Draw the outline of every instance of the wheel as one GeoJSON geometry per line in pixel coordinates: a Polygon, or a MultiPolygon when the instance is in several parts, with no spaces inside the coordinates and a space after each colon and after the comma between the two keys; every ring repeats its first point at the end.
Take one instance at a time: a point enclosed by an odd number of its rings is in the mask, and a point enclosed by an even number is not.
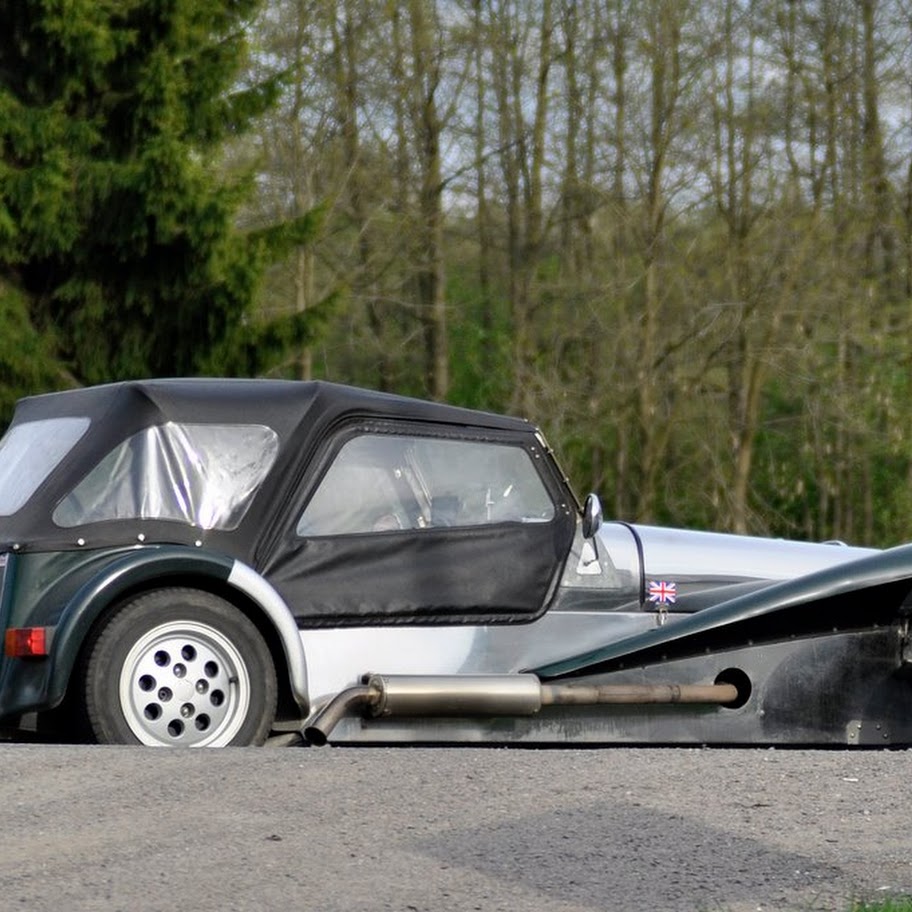
{"type": "Polygon", "coordinates": [[[270,730],[276,711],[276,673],[269,651],[256,626],[233,605],[209,593],[197,590],[173,588],[151,591],[125,604],[108,620],[91,649],[85,668],[85,705],[89,723],[97,742],[110,744],[137,743],[154,746],[217,746],[263,744],[270,730]]]}

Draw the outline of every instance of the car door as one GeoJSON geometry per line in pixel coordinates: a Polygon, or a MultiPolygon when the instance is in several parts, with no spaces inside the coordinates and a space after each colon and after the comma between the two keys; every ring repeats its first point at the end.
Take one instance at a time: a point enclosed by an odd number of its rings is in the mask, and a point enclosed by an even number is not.
{"type": "Polygon", "coordinates": [[[532,619],[547,607],[571,544],[576,519],[567,497],[535,435],[374,421],[351,424],[335,434],[316,458],[298,492],[287,526],[263,567],[264,574],[292,608],[300,627],[404,624],[506,623],[532,619]]]}

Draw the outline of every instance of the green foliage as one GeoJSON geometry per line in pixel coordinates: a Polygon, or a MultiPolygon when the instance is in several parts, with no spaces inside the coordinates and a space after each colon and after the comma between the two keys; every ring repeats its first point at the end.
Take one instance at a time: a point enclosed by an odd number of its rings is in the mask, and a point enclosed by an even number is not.
{"type": "MultiPolygon", "coordinates": [[[[317,220],[310,216],[271,232],[245,235],[235,229],[236,210],[254,188],[250,174],[227,178],[219,172],[219,147],[240,135],[277,97],[280,75],[244,86],[239,81],[247,53],[245,27],[261,0],[175,0],[167,4],[140,0],[37,0],[0,5],[0,278],[19,291],[20,322],[48,340],[49,355],[78,382],[90,383],[143,375],[192,374],[209,363],[211,350],[238,336],[266,263],[313,236],[317,220]]],[[[282,337],[292,343],[313,332],[300,327],[282,337]]]]}
{"type": "Polygon", "coordinates": [[[255,376],[276,371],[288,357],[289,352],[298,352],[314,343],[325,330],[331,315],[335,312],[339,294],[332,294],[306,311],[289,313],[268,319],[261,317],[244,320],[232,327],[201,363],[203,373],[226,376],[255,376]]]}
{"type": "Polygon", "coordinates": [[[912,898],[908,897],[893,897],[881,901],[871,902],[856,902],[852,904],[850,912],[912,912],[912,898]]]}
{"type": "Polygon", "coordinates": [[[249,242],[259,247],[265,260],[281,260],[290,256],[295,249],[310,242],[320,229],[325,216],[325,208],[316,206],[302,216],[274,225],[252,231],[248,237],[249,242]]]}
{"type": "Polygon", "coordinates": [[[469,407],[502,412],[508,405],[511,376],[509,366],[510,339],[509,326],[502,297],[486,298],[481,289],[467,276],[467,270],[452,270],[447,287],[447,299],[456,318],[451,322],[450,339],[452,372],[450,398],[455,402],[469,407]]]}
{"type": "Polygon", "coordinates": [[[0,373],[0,415],[10,415],[16,400],[22,396],[35,391],[69,385],[66,377],[60,374],[55,364],[52,348],[47,338],[37,335],[29,319],[26,302],[23,296],[0,281],[0,373]]]}

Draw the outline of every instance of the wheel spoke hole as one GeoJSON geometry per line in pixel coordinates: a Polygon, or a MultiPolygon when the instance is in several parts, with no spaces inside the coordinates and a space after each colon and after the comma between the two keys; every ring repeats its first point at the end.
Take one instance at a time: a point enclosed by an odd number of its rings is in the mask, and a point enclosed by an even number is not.
{"type": "Polygon", "coordinates": [[[151,692],[156,686],[156,679],[150,675],[142,675],[138,681],[138,685],[141,690],[145,692],[151,692]]]}
{"type": "Polygon", "coordinates": [[[179,738],[184,733],[185,727],[183,722],[179,719],[173,719],[168,723],[167,730],[170,736],[174,738],[179,738]]]}
{"type": "Polygon", "coordinates": [[[213,661],[209,661],[205,663],[204,670],[205,675],[209,678],[214,678],[218,675],[219,669],[217,663],[213,661]]]}
{"type": "Polygon", "coordinates": [[[194,723],[197,730],[203,732],[207,731],[210,727],[211,721],[209,716],[205,714],[200,714],[195,718],[194,723]]]}
{"type": "Polygon", "coordinates": [[[157,650],[154,655],[154,663],[160,667],[165,667],[171,663],[171,659],[169,653],[164,650],[157,650]]]}
{"type": "Polygon", "coordinates": [[[218,707],[222,706],[226,700],[223,691],[216,689],[211,692],[210,697],[210,701],[213,706],[218,707]]]}
{"type": "Polygon", "coordinates": [[[162,708],[157,704],[151,703],[146,705],[143,712],[146,719],[153,722],[158,720],[162,714],[162,708]]]}
{"type": "Polygon", "coordinates": [[[197,655],[196,649],[190,644],[185,644],[181,650],[181,657],[187,662],[193,661],[197,655]]]}

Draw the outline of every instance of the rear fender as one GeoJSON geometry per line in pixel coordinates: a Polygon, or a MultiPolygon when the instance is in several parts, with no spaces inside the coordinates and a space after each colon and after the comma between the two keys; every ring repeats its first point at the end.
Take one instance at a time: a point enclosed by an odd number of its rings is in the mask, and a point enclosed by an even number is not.
{"type": "Polygon", "coordinates": [[[112,563],[76,591],[64,608],[54,631],[49,659],[47,701],[49,705],[57,705],[63,698],[78,655],[92,627],[106,609],[130,594],[159,584],[168,585],[213,585],[220,591],[227,589],[241,593],[258,608],[277,632],[286,658],[293,695],[305,713],[308,709],[306,667],[303,648],[293,616],[285,603],[269,583],[247,565],[228,557],[179,546],[155,546],[130,552],[112,563]]]}
{"type": "Polygon", "coordinates": [[[912,611],[912,545],[904,545],[757,590],[682,617],[671,616],[667,624],[532,670],[543,679],[599,673],[640,664],[791,638],[826,634],[834,631],[886,625],[905,620],[912,611]]]}

